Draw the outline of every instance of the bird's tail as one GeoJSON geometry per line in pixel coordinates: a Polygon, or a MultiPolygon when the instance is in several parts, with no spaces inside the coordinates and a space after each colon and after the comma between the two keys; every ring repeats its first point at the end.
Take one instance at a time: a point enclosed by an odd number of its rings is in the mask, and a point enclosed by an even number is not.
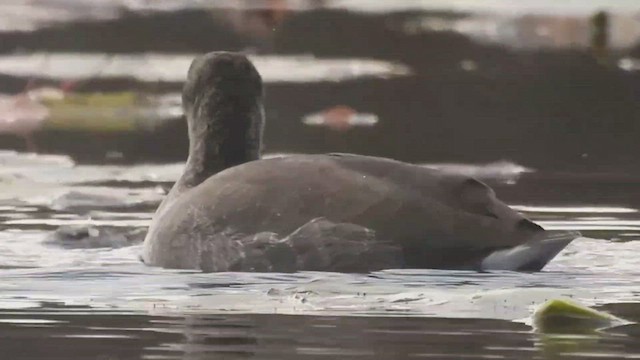
{"type": "Polygon", "coordinates": [[[483,259],[480,266],[481,270],[501,270],[524,271],[539,271],[570,243],[577,238],[581,236],[579,232],[573,231],[544,231],[529,241],[525,243],[512,248],[504,249],[495,251],[483,259]]]}

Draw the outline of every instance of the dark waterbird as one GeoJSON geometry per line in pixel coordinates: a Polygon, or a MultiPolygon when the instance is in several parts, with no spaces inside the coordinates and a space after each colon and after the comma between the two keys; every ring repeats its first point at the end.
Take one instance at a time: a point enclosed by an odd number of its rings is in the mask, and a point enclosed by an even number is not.
{"type": "Polygon", "coordinates": [[[183,106],[187,118],[190,143],[189,155],[184,172],[157,211],[145,240],[143,259],[147,264],[169,268],[200,269],[204,271],[291,271],[304,270],[362,272],[391,268],[421,268],[538,271],[576,237],[576,233],[547,231],[515,211],[496,198],[492,189],[475,179],[389,159],[349,154],[298,155],[260,160],[261,143],[264,121],[262,78],[250,61],[242,55],[225,52],[214,52],[194,59],[183,92],[183,106]]]}

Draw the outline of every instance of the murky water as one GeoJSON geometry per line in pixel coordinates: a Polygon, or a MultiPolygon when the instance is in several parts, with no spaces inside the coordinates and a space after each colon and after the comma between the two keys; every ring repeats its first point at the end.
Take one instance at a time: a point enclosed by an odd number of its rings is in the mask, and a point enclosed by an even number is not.
{"type": "MultiPolygon", "coordinates": [[[[139,262],[140,240],[135,231],[144,230],[162,196],[161,189],[177,177],[182,164],[150,166],[74,166],[60,158],[45,159],[5,153],[5,163],[21,164],[4,173],[1,214],[4,229],[0,234],[0,261],[3,281],[0,285],[1,325],[6,336],[0,346],[12,349],[17,359],[48,354],[57,358],[82,358],[103,355],[118,359],[151,358],[204,358],[216,352],[230,357],[289,358],[312,358],[326,356],[386,358],[390,356],[445,358],[498,356],[509,358],[533,358],[549,352],[579,358],[581,352],[613,359],[637,353],[638,328],[625,334],[579,337],[568,347],[560,340],[542,340],[526,325],[533,309],[548,299],[568,297],[589,305],[605,306],[608,310],[632,320],[640,318],[640,273],[636,256],[640,249],[640,215],[637,202],[620,202],[619,195],[631,199],[640,195],[640,186],[620,188],[625,194],[604,195],[596,202],[586,198],[571,202],[547,200],[563,187],[576,185],[564,179],[545,179],[544,174],[515,174],[507,180],[493,167],[467,167],[491,181],[492,172],[500,195],[548,228],[581,230],[586,237],[574,242],[540,274],[458,272],[421,270],[390,270],[366,275],[311,273],[281,274],[206,274],[148,268],[139,262]],[[79,226],[93,229],[76,237],[54,235],[59,226],[79,226]],[[17,346],[37,338],[46,338],[41,348],[17,346]],[[545,194],[539,187],[542,181],[551,190],[545,194]]],[[[599,188],[606,186],[602,180],[581,186],[599,188]]]]}
{"type": "Polygon", "coordinates": [[[51,114],[32,134],[0,132],[0,209],[0,351],[13,359],[152,359],[259,358],[292,359],[341,358],[523,359],[640,358],[640,329],[635,323],[597,333],[551,336],[534,332],[529,321],[534,308],[550,298],[571,298],[633,321],[640,321],[640,166],[637,160],[640,110],[635,100],[640,90],[639,72],[625,65],[640,55],[635,47],[639,5],[624,0],[612,6],[613,43],[604,66],[589,51],[588,16],[608,3],[599,2],[533,3],[516,7],[509,2],[493,1],[481,7],[475,2],[400,2],[393,10],[372,1],[274,2],[289,10],[266,12],[267,4],[249,12],[185,4],[174,1],[126,2],[130,13],[122,13],[109,2],[83,3],[75,13],[64,0],[0,6],[0,12],[25,15],[24,23],[7,16],[0,26],[0,87],[11,104],[0,115],[15,114],[12,100],[31,78],[50,87],[70,80],[79,82],[74,103],[55,103],[56,92],[31,97],[49,107],[51,114]],[[367,274],[307,273],[283,274],[234,273],[206,274],[145,267],[139,260],[142,238],[157,205],[180,174],[186,144],[177,95],[192,54],[213,49],[249,49],[267,83],[267,150],[270,156],[294,152],[348,151],[387,156],[473,175],[492,185],[500,197],[548,229],[580,230],[583,234],[540,273],[481,273],[426,270],[390,270],[367,274]],[[186,25],[157,40],[153,28],[170,20],[186,25]],[[556,28],[550,21],[560,15],[577,19],[573,30],[556,28]],[[479,13],[463,21],[441,10],[461,10],[479,13]],[[535,14],[539,32],[528,33],[527,14],[535,14]],[[114,40],[125,26],[131,26],[128,41],[114,40]],[[21,153],[26,138],[40,155],[21,153]],[[212,31],[188,32],[190,21],[212,31]],[[471,26],[496,23],[495,31],[471,26]],[[94,40],[83,42],[78,34],[94,40]]]}

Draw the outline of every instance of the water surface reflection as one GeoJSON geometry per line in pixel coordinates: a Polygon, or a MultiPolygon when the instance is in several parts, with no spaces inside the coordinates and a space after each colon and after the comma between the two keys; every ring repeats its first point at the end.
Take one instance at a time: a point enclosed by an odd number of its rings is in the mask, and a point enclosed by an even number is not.
{"type": "Polygon", "coordinates": [[[45,304],[41,309],[28,311],[0,312],[0,330],[11,335],[0,339],[0,348],[13,359],[45,358],[50,359],[207,359],[213,357],[228,359],[303,359],[334,358],[405,359],[412,358],[451,359],[540,359],[580,359],[585,353],[605,359],[616,359],[638,350],[637,328],[635,335],[603,334],[595,336],[553,337],[541,337],[522,324],[496,320],[383,317],[351,317],[271,315],[231,315],[219,316],[193,315],[176,317],[146,316],[135,314],[92,313],[88,316],[79,308],[49,307],[45,304]],[[35,341],[38,347],[28,345],[35,341]]]}

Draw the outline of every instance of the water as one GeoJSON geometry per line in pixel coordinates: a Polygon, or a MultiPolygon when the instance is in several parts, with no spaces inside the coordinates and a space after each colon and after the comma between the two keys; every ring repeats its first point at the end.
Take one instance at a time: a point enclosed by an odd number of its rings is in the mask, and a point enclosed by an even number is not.
{"type": "MultiPolygon", "coordinates": [[[[597,333],[542,335],[531,328],[531,312],[548,299],[567,298],[640,322],[640,165],[637,161],[638,109],[634,98],[640,82],[634,69],[618,69],[616,59],[638,56],[631,47],[603,68],[569,46],[550,47],[537,41],[524,50],[502,37],[470,36],[467,29],[429,30],[431,25],[408,29],[426,18],[451,19],[420,2],[405,2],[392,10],[410,8],[417,12],[401,15],[368,1],[328,2],[324,6],[357,10],[352,12],[318,10],[309,2],[295,2],[303,12],[292,12],[268,34],[229,21],[225,35],[235,41],[224,47],[213,31],[191,40],[193,34],[167,30],[176,39],[148,42],[144,25],[189,19],[206,27],[242,13],[247,24],[253,14],[223,9],[181,11],[180,1],[166,1],[143,19],[114,10],[108,2],[82,7],[86,22],[78,21],[63,0],[57,2],[59,12],[42,11],[49,1],[24,5],[32,25],[16,29],[3,22],[0,62],[0,86],[7,97],[22,90],[29,77],[51,86],[62,80],[82,80],[78,93],[135,91],[153,99],[145,105],[165,115],[132,116],[130,122],[150,121],[156,125],[106,134],[103,120],[80,131],[45,125],[32,135],[38,150],[59,155],[25,154],[23,141],[5,134],[0,145],[0,190],[0,350],[12,359],[139,359],[272,358],[276,359],[373,358],[619,359],[640,357],[640,328],[635,323],[597,333]],[[499,197],[548,229],[580,230],[583,234],[540,273],[483,273],[425,270],[387,270],[370,274],[304,273],[286,274],[234,273],[207,274],[145,267],[139,260],[142,238],[157,205],[180,174],[185,150],[184,125],[179,118],[179,87],[191,54],[218,48],[238,49],[251,46],[267,81],[267,151],[270,157],[293,152],[348,151],[388,156],[476,176],[494,187],[499,197]],[[367,126],[339,127],[308,126],[303,119],[330,113],[376,117],[367,126]],[[139,21],[129,41],[109,42],[110,32],[139,21]],[[329,20],[343,35],[335,38],[317,31],[329,20]],[[377,43],[361,44],[367,33],[376,34],[377,43]],[[95,42],[77,42],[80,29],[95,42]]],[[[553,13],[553,4],[524,5],[513,11],[501,1],[475,10],[501,17],[553,13]]],[[[603,4],[596,2],[569,2],[562,15],[583,17],[603,4]]],[[[612,10],[630,12],[636,5],[623,1],[612,10]]],[[[15,11],[16,7],[0,6],[0,11],[15,11]]]]}
{"type": "MultiPolygon", "coordinates": [[[[572,298],[586,305],[602,306],[631,320],[640,318],[640,276],[636,255],[640,249],[640,215],[637,205],[621,204],[604,196],[596,203],[573,203],[571,207],[547,201],[541,206],[536,186],[543,175],[513,173],[507,182],[494,164],[472,169],[490,180],[491,169],[501,181],[496,183],[499,194],[504,193],[517,208],[549,228],[582,230],[586,237],[576,240],[540,274],[458,272],[429,270],[388,270],[366,275],[330,273],[260,274],[235,273],[209,274],[148,268],[139,262],[140,238],[124,244],[114,235],[106,237],[112,241],[64,246],[52,238],[52,231],[64,225],[85,225],[97,230],[94,239],[109,228],[119,235],[146,228],[163,192],[159,190],[180,173],[181,164],[149,166],[73,166],[62,158],[45,159],[5,152],[4,163],[20,163],[6,172],[30,185],[28,190],[17,184],[2,193],[0,248],[3,281],[0,285],[0,324],[9,335],[0,340],[1,348],[13,349],[14,358],[44,357],[81,359],[100,356],[122,359],[162,356],[166,358],[203,358],[214,353],[235,357],[313,358],[323,356],[385,358],[389,356],[444,358],[495,356],[525,358],[559,350],[554,347],[559,340],[541,341],[527,324],[534,308],[550,298],[572,298]],[[17,345],[38,338],[47,339],[37,347],[21,347],[17,345]]],[[[637,353],[637,329],[629,335],[603,335],[595,341],[591,335],[572,340],[582,345],[568,352],[587,352],[613,358],[637,353]]],[[[640,194],[640,186],[634,192],[624,188],[625,197],[633,198],[640,194]]],[[[563,180],[547,184],[554,189],[570,185],[563,180]]],[[[459,167],[449,166],[450,171],[461,171],[459,167]]],[[[562,356],[581,358],[578,354],[562,356]]]]}

